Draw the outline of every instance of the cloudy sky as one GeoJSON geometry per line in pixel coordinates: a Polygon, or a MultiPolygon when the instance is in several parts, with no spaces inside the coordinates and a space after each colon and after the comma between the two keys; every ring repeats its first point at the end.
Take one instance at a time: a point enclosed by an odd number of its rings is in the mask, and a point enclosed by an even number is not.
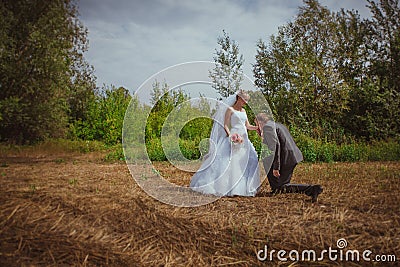
{"type": "MultiPolygon", "coordinates": [[[[260,38],[266,42],[272,34],[276,34],[279,27],[292,20],[298,11],[298,7],[303,5],[302,0],[112,0],[80,0],[78,4],[81,22],[89,29],[89,50],[86,54],[87,61],[95,68],[98,86],[107,85],[123,86],[133,92],[147,79],[157,72],[176,64],[194,61],[212,61],[217,45],[217,38],[222,35],[223,28],[238,44],[245,60],[244,73],[252,78],[252,66],[256,50],[256,43],[260,38]]],[[[366,0],[320,0],[321,4],[335,11],[343,8],[347,10],[357,9],[362,17],[369,16],[369,11],[365,6],[366,0]]]]}

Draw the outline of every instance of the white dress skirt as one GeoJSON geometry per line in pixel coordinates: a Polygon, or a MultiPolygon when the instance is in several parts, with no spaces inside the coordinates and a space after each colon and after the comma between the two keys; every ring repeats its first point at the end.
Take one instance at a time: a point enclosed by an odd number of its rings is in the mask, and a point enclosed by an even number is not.
{"type": "Polygon", "coordinates": [[[243,139],[243,143],[233,143],[229,137],[221,138],[216,145],[216,152],[215,157],[211,160],[205,160],[199,169],[192,178],[190,185],[192,190],[206,194],[210,194],[220,196],[255,196],[260,186],[260,178],[257,154],[254,147],[249,139],[245,125],[247,118],[246,112],[238,111],[234,110],[231,116],[231,135],[236,133],[241,135],[243,139]]]}

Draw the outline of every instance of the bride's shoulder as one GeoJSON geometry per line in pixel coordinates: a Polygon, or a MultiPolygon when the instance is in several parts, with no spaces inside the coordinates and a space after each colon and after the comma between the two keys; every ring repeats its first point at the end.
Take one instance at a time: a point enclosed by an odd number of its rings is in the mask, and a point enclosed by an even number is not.
{"type": "Polygon", "coordinates": [[[229,115],[233,113],[234,111],[233,107],[228,107],[226,110],[225,115],[229,115]]]}

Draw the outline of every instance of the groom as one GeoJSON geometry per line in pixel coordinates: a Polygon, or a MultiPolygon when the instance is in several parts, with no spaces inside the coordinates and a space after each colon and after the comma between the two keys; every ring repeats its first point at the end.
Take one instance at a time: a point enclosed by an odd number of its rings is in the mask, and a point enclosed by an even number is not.
{"type": "Polygon", "coordinates": [[[263,163],[268,179],[273,194],[278,193],[303,193],[311,197],[312,202],[316,202],[319,194],[323,191],[322,186],[318,185],[298,184],[291,184],[290,182],[294,169],[299,162],[303,160],[303,155],[295,143],[287,128],[282,124],[274,122],[271,117],[264,113],[260,113],[256,116],[255,123],[259,128],[258,133],[263,139],[263,143],[268,146],[269,150],[274,151],[274,156],[272,164],[269,170],[267,169],[270,165],[272,159],[272,155],[264,158],[263,163]]]}

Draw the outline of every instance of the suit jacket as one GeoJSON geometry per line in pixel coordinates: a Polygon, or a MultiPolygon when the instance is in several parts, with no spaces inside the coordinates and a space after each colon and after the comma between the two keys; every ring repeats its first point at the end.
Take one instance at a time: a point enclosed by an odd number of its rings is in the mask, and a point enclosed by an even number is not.
{"type": "MultiPolygon", "coordinates": [[[[274,156],[272,164],[272,168],[275,170],[280,170],[284,169],[293,168],[297,164],[303,160],[303,156],[300,150],[295,143],[295,142],[288,129],[282,124],[270,121],[263,127],[263,143],[266,144],[271,151],[274,151],[274,156]]],[[[264,166],[266,166],[266,162],[264,162],[264,166]]]]}

